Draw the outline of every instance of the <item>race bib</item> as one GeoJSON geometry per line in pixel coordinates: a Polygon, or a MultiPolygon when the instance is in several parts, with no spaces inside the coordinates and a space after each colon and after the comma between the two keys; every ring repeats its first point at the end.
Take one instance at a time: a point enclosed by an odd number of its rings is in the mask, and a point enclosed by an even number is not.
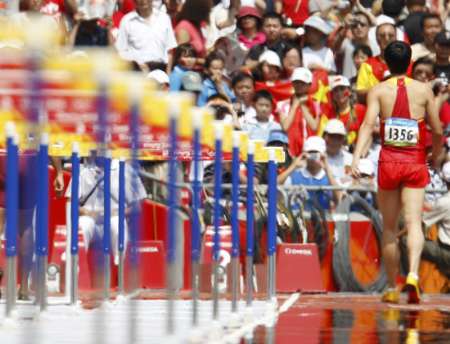
{"type": "Polygon", "coordinates": [[[416,120],[400,118],[389,118],[385,120],[384,127],[384,140],[385,144],[398,147],[405,147],[414,146],[418,144],[419,131],[418,124],[416,120]]]}

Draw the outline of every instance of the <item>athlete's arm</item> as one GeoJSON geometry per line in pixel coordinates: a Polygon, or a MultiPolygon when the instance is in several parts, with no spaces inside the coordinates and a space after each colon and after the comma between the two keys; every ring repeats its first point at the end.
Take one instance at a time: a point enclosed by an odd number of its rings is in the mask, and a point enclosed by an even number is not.
{"type": "Polygon", "coordinates": [[[367,98],[367,109],[365,117],[363,122],[359,130],[357,144],[353,155],[352,168],[352,173],[355,178],[359,178],[358,164],[364,150],[370,142],[372,135],[372,133],[376,125],[376,121],[380,111],[380,106],[378,98],[378,91],[379,87],[375,86],[372,90],[369,91],[367,98]]]}
{"type": "Polygon", "coordinates": [[[426,90],[426,100],[427,98],[426,107],[426,119],[427,123],[430,127],[432,132],[432,159],[435,170],[436,169],[440,168],[440,159],[442,151],[442,138],[443,132],[441,123],[439,117],[438,105],[431,88],[427,87],[426,90]]]}

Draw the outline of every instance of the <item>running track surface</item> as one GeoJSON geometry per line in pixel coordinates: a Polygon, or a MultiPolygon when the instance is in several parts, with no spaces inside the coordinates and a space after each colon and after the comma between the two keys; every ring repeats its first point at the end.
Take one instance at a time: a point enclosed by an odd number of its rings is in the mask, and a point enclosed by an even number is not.
{"type": "MultiPolygon", "coordinates": [[[[133,301],[135,308],[136,343],[187,343],[191,339],[197,339],[201,343],[332,343],[409,343],[450,343],[450,295],[425,295],[421,305],[406,305],[404,298],[400,305],[388,305],[380,303],[380,295],[372,295],[341,293],[330,293],[313,295],[278,295],[278,309],[275,313],[264,300],[254,301],[252,311],[246,311],[243,301],[239,305],[241,321],[230,327],[233,322],[230,313],[230,301],[220,301],[220,314],[219,323],[211,320],[212,302],[208,300],[200,300],[200,327],[194,332],[191,326],[191,300],[176,300],[175,335],[168,337],[165,332],[166,324],[167,304],[165,300],[145,300],[133,301]]],[[[4,300],[0,305],[0,343],[14,344],[19,343],[97,343],[129,343],[130,300],[122,299],[109,303],[100,308],[94,308],[87,302],[78,307],[66,306],[62,298],[50,298],[48,311],[40,315],[31,303],[19,303],[15,317],[11,320],[4,320],[4,300]]]]}

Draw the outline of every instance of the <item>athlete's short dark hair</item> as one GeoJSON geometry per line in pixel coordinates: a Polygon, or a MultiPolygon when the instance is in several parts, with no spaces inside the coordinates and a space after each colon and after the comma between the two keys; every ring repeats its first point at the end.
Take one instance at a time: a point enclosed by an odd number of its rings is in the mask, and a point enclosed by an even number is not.
{"type": "Polygon", "coordinates": [[[387,46],[384,52],[384,58],[392,75],[393,74],[402,74],[406,73],[410,63],[411,57],[411,49],[410,45],[404,42],[400,41],[394,41],[387,46]]]}

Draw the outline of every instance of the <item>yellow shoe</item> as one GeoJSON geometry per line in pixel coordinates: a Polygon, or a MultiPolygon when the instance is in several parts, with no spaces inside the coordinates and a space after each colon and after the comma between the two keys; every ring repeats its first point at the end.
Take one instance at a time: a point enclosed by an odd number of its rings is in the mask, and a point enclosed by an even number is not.
{"type": "Polygon", "coordinates": [[[404,286],[403,290],[406,291],[408,296],[407,301],[410,304],[416,304],[420,303],[420,297],[419,282],[417,277],[410,273],[409,273],[407,277],[405,286],[404,286]]]}
{"type": "Polygon", "coordinates": [[[395,288],[389,288],[383,293],[382,298],[382,302],[390,303],[394,303],[398,304],[400,299],[400,292],[395,288]]]}

